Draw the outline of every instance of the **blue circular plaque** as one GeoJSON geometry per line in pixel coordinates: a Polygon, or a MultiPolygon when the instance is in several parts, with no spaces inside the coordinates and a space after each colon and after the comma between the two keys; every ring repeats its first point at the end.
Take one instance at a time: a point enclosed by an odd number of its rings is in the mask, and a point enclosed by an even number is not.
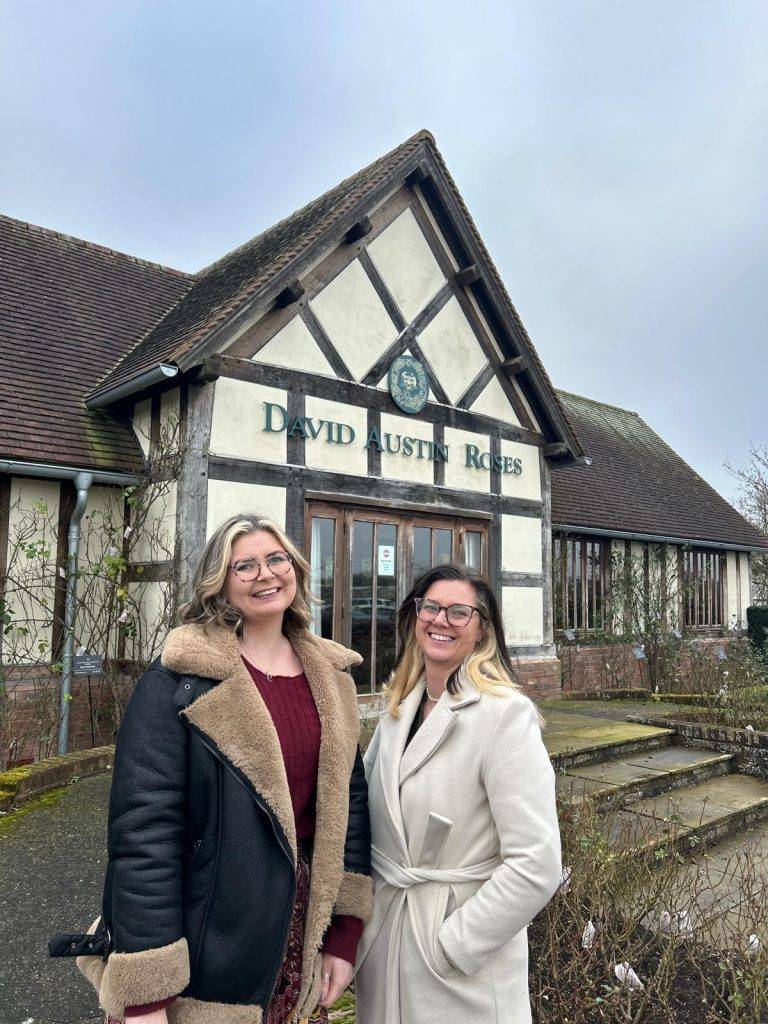
{"type": "Polygon", "coordinates": [[[390,393],[395,403],[405,412],[411,414],[420,412],[426,404],[429,396],[429,383],[426,372],[422,363],[410,355],[401,355],[394,359],[390,367],[388,376],[390,393]]]}

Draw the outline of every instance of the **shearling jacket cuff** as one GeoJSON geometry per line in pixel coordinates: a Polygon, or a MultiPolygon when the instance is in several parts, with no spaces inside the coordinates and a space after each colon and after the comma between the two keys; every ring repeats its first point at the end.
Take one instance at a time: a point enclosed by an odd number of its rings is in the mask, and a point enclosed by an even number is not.
{"type": "Polygon", "coordinates": [[[137,1006],[147,1004],[177,995],[185,989],[190,979],[190,969],[187,940],[182,938],[166,946],[130,953],[110,953],[102,980],[99,995],[101,1007],[111,1014],[121,1016],[126,1006],[137,1006]]]}
{"type": "Polygon", "coordinates": [[[357,917],[365,923],[370,919],[373,909],[373,894],[374,888],[372,878],[368,875],[352,872],[344,872],[338,894],[333,909],[333,914],[357,917]]]}

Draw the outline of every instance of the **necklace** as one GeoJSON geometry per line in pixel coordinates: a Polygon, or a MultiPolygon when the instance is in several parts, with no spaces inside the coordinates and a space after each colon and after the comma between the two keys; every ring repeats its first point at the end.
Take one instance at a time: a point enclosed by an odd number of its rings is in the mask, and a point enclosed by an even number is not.
{"type": "MultiPolygon", "coordinates": [[[[250,655],[246,646],[244,635],[241,635],[240,644],[241,649],[247,658],[249,662],[257,668],[255,661],[250,655]]],[[[268,683],[272,682],[274,677],[272,673],[267,673],[260,669],[259,669],[265,677],[268,683]]],[[[268,661],[273,661],[276,652],[271,652],[268,661]]],[[[283,645],[283,639],[281,639],[279,647],[283,645]]]]}
{"type": "Polygon", "coordinates": [[[426,684],[425,691],[427,697],[429,701],[433,704],[437,704],[440,698],[433,698],[429,690],[428,684],[426,684]]]}

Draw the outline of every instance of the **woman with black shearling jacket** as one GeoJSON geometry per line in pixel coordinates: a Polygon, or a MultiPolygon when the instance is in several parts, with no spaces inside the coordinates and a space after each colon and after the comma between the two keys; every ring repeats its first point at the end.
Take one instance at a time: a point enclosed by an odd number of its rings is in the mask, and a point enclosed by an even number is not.
{"type": "Polygon", "coordinates": [[[358,747],[359,725],[355,687],[347,671],[360,656],[309,632],[309,564],[274,522],[241,514],[226,521],[209,540],[195,577],[193,600],[182,610],[182,625],[170,632],[161,655],[139,680],[118,735],[109,812],[109,856],[101,915],[87,936],[59,936],[53,953],[78,955],[78,966],[94,985],[109,1019],[135,1024],[283,1024],[298,1020],[320,1021],[351,978],[357,943],[372,906],[367,788],[358,747]]]}

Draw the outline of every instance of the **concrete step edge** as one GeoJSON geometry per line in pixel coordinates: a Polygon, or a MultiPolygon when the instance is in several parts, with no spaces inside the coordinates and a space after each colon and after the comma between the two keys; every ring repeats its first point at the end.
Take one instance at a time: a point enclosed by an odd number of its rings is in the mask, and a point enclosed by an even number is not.
{"type": "Polygon", "coordinates": [[[659,836],[633,847],[628,848],[625,852],[631,855],[638,855],[644,852],[654,852],[675,846],[680,850],[700,849],[736,833],[756,822],[768,818],[768,796],[757,800],[753,803],[724,815],[719,815],[708,822],[697,825],[681,827],[673,837],[659,836]]]}
{"type": "Polygon", "coordinates": [[[600,812],[631,805],[637,801],[669,792],[731,773],[732,764],[735,758],[734,754],[719,754],[698,763],[669,771],[659,771],[657,775],[621,783],[607,784],[600,789],[572,798],[570,802],[574,805],[579,805],[589,802],[600,812]],[[692,777],[695,781],[690,783],[692,777]]]}
{"type": "Polygon", "coordinates": [[[604,743],[597,743],[579,750],[559,752],[551,755],[551,761],[556,770],[572,767],[578,767],[610,760],[619,760],[623,754],[630,754],[669,747],[676,730],[670,728],[661,730],[653,736],[647,736],[604,743]]]}

